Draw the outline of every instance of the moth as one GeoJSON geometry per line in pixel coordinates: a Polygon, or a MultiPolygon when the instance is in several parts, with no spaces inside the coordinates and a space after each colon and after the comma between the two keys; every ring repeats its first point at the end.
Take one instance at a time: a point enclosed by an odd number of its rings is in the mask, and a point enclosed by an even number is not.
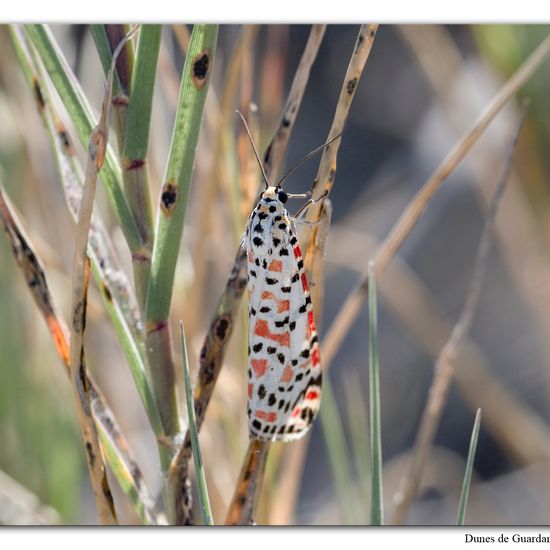
{"type": "MultiPolygon", "coordinates": [[[[297,166],[341,136],[339,135],[310,153],[286,173],[276,186],[270,185],[249,132],[249,137],[266,184],[258,203],[248,218],[243,240],[247,255],[249,305],[248,354],[248,413],[249,433],[252,438],[273,441],[292,441],[305,435],[310,428],[320,408],[322,380],[318,338],[311,299],[301,251],[293,222],[285,206],[289,198],[308,196],[287,194],[281,187],[283,181],[297,166]]],[[[298,211],[297,216],[312,204],[325,198],[326,194],[316,201],[311,199],[298,211]]]]}
{"type": "Polygon", "coordinates": [[[311,426],[320,406],[322,376],[320,362],[318,337],[315,326],[313,310],[301,252],[294,227],[285,206],[289,195],[282,189],[270,186],[262,194],[260,200],[248,219],[245,234],[247,256],[249,301],[248,400],[249,433],[255,438],[267,440],[289,441],[303,436],[311,426]]]}

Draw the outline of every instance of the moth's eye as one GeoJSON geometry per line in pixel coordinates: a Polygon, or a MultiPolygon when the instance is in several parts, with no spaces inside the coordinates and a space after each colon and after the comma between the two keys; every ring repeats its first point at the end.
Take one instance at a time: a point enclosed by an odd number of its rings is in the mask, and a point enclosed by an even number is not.
{"type": "Polygon", "coordinates": [[[285,204],[287,202],[288,198],[288,196],[286,192],[282,190],[278,191],[278,199],[281,203],[285,204]]]}

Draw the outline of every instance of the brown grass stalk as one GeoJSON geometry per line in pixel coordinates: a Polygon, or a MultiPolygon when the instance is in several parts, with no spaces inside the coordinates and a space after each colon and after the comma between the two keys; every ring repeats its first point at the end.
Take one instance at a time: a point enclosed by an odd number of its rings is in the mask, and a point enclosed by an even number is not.
{"type": "MultiPolygon", "coordinates": [[[[330,130],[326,142],[330,141],[343,132],[356,91],[357,87],[375,40],[378,24],[361,25],[346,72],[330,130]]],[[[339,137],[324,149],[312,190],[312,199],[318,199],[331,191],[336,174],[337,156],[341,141],[339,137]]],[[[319,221],[321,214],[322,202],[312,206],[308,209],[306,219],[311,222],[319,221]]]]}
{"type": "Polygon", "coordinates": [[[251,525],[255,524],[254,518],[256,509],[261,491],[270,443],[270,442],[252,439],[249,444],[243,463],[233,498],[231,502],[225,523],[227,525],[251,525]]]}
{"type": "MultiPolygon", "coordinates": [[[[549,243],[536,218],[533,207],[526,192],[526,187],[517,171],[512,170],[507,191],[499,207],[501,213],[495,221],[495,244],[510,276],[536,321],[533,329],[539,332],[541,341],[546,341],[546,334],[550,327],[550,310],[547,306],[550,299],[550,287],[543,285],[533,285],[533,281],[550,280],[549,243]],[[529,265],[529,277],[525,271],[525,265],[529,265]],[[513,218],[514,224],[508,223],[513,218]]],[[[401,33],[414,54],[415,59],[427,80],[450,128],[458,134],[462,128],[465,114],[474,110],[476,104],[477,82],[469,75],[465,77],[468,67],[447,28],[437,25],[399,26],[401,33]],[[467,84],[466,93],[460,94],[460,104],[457,103],[456,94],[451,93],[451,87],[461,81],[467,84]]],[[[468,157],[468,168],[472,171],[475,190],[483,207],[487,208],[491,198],[491,191],[485,183],[490,179],[492,167],[497,164],[502,153],[502,137],[495,132],[479,143],[476,153],[468,157]]],[[[538,203],[546,193],[543,188],[530,192],[536,194],[538,203]]],[[[545,362],[550,363],[550,348],[544,345],[545,362]]],[[[522,141],[528,140],[530,132],[525,132],[522,141]]],[[[530,164],[528,160],[523,164],[530,164]]]]}
{"type": "MultiPolygon", "coordinates": [[[[458,390],[474,414],[479,406],[483,411],[485,428],[511,457],[520,465],[550,460],[550,431],[541,417],[537,414],[513,392],[491,374],[487,359],[480,348],[471,340],[466,337],[457,357],[458,366],[453,376],[458,390]]],[[[397,255],[377,287],[385,303],[394,313],[411,336],[435,361],[452,332],[452,328],[428,289],[404,261],[397,255]]],[[[380,245],[378,240],[366,233],[353,231],[342,227],[334,227],[332,233],[333,253],[329,262],[347,266],[361,273],[362,267],[359,256],[338,253],[344,249],[337,244],[343,239],[355,250],[361,250],[363,255],[370,256],[380,245]]]]}
{"type": "Polygon", "coordinates": [[[309,78],[312,67],[317,55],[326,30],[326,25],[313,25],[293,80],[278,127],[265,152],[263,158],[264,169],[268,178],[272,179],[279,174],[285,157],[288,144],[309,78]]]}
{"type": "MultiPolygon", "coordinates": [[[[265,151],[263,161],[265,174],[270,182],[280,171],[285,155],[288,143],[302,100],[313,63],[316,57],[323,37],[326,30],[326,25],[313,25],[301,59],[293,80],[278,128],[265,151]]],[[[252,439],[249,444],[225,524],[232,524],[247,525],[253,523],[265,472],[265,467],[270,447],[269,442],[252,439]]],[[[245,256],[242,261],[245,262],[245,256]]]]}
{"type": "MultiPolygon", "coordinates": [[[[301,233],[304,238],[300,239],[304,252],[304,264],[310,283],[310,290],[317,324],[322,317],[322,307],[324,292],[324,248],[332,211],[330,201],[325,200],[308,208],[305,219],[308,224],[301,233]]],[[[378,26],[377,24],[361,25],[344,78],[330,131],[327,137],[327,142],[343,132],[357,87],[372,48],[378,26]]],[[[297,442],[284,453],[292,454],[288,461],[290,468],[280,471],[285,480],[276,491],[272,509],[277,514],[276,521],[287,523],[293,514],[302,475],[307,448],[309,444],[309,436],[297,442]]],[[[335,178],[340,138],[332,142],[324,149],[312,190],[312,198],[317,199],[324,194],[330,194],[335,178]]],[[[322,365],[325,360],[322,355],[322,365]]]]}
{"type": "MultiPolygon", "coordinates": [[[[36,107],[49,134],[56,157],[65,199],[72,218],[76,221],[82,193],[83,177],[78,160],[75,146],[47,90],[40,66],[20,26],[14,26],[13,30],[25,55],[25,60],[32,72],[32,81],[28,85],[33,87],[36,107]]],[[[96,212],[92,217],[89,243],[91,256],[95,258],[97,270],[101,275],[101,282],[98,286],[106,303],[112,302],[121,312],[136,342],[143,341],[140,316],[134,292],[116,254],[114,244],[100,215],[96,212]]]]}
{"type": "MultiPolygon", "coordinates": [[[[378,25],[363,25],[360,29],[348,66],[327,141],[334,138],[343,131],[358,82],[370,53],[378,25]]],[[[322,255],[327,229],[326,225],[319,223],[323,217],[323,210],[314,204],[307,212],[306,221],[315,223],[311,230],[311,238],[303,247],[305,251],[305,267],[311,280],[314,258],[318,261],[316,277],[322,278],[322,255]]],[[[283,157],[278,148],[279,140],[288,139],[287,128],[291,130],[295,120],[296,113],[291,89],[279,129],[263,157],[267,176],[279,173],[283,157]]],[[[312,190],[313,198],[319,198],[322,194],[330,192],[336,172],[336,160],[340,138],[336,140],[326,147],[320,162],[318,173],[312,190]]],[[[257,480],[257,475],[263,475],[263,470],[249,471],[243,467],[241,474],[246,473],[248,479],[240,479],[235,496],[246,484],[255,485],[257,490],[261,485],[257,480]]],[[[298,461],[294,461],[295,468],[290,474],[290,486],[296,493],[303,466],[298,461]]],[[[317,302],[313,301],[316,318],[318,319],[319,302],[322,298],[322,285],[315,289],[316,283],[312,286],[317,302]]],[[[318,28],[316,35],[314,26],[309,40],[318,48],[325,28],[318,28]]],[[[256,452],[267,455],[269,446],[260,445],[256,452]]],[[[306,447],[308,439],[294,444],[306,447]]],[[[297,456],[305,458],[305,450],[297,456]]],[[[296,500],[296,494],[290,498],[291,502],[296,500]]],[[[254,508],[246,508],[253,514],[254,508]]],[[[324,216],[326,223],[328,216],[324,216]]]]}
{"type": "MultiPolygon", "coordinates": [[[[224,291],[219,302],[217,311],[208,331],[201,351],[198,378],[194,394],[198,430],[200,428],[216,382],[234,326],[241,299],[247,284],[246,263],[246,254],[239,249],[224,291]]],[[[320,40],[311,38],[320,32],[314,27],[307,44],[311,41],[316,45],[316,49],[307,46],[301,59],[290,91],[287,105],[292,104],[291,113],[292,120],[291,127],[299,109],[311,67],[320,44],[320,40]]],[[[182,495],[189,495],[185,487],[189,487],[188,475],[189,459],[191,455],[190,436],[187,430],[183,444],[171,463],[168,474],[170,479],[177,475],[179,490],[182,495]]],[[[274,163],[281,155],[281,163],[291,134],[280,129],[288,123],[283,114],[280,122],[280,126],[267,149],[276,151],[276,155],[271,157],[270,164],[272,171],[274,163]]],[[[178,523],[190,523],[190,500],[183,497],[176,513],[178,523]]]]}
{"type": "Polygon", "coordinates": [[[491,247],[491,231],[501,197],[508,181],[512,165],[513,155],[527,111],[525,108],[513,137],[493,199],[488,210],[485,224],[481,238],[468,292],[461,314],[448,340],[442,349],[435,363],[434,376],[415,441],[413,456],[402,483],[402,488],[396,496],[396,506],[392,520],[392,524],[402,524],[406,519],[408,511],[421,482],[424,469],[441,417],[457,362],[458,351],[470,330],[481,292],[481,286],[491,247]]]}
{"type": "MultiPolygon", "coordinates": [[[[503,86],[480,115],[470,130],[458,141],[433,174],[411,201],[389,234],[375,254],[376,276],[380,280],[386,268],[411,232],[443,182],[456,168],[480,137],[491,122],[513,96],[532,75],[545,59],[550,51],[550,37],[547,37],[503,86]]],[[[357,316],[368,293],[368,280],[366,267],[358,285],[348,296],[336,316],[323,340],[322,353],[324,368],[328,368],[341,344],[357,316]]]]}
{"type": "MultiPolygon", "coordinates": [[[[70,375],[70,361],[69,330],[53,301],[41,263],[29,243],[0,182],[0,217],[9,240],[16,260],[23,274],[28,287],[39,310],[44,318],[53,340],[57,353],[66,369],[66,373],[70,375]]],[[[86,373],[86,384],[90,396],[92,413],[99,429],[109,438],[127,472],[128,480],[143,504],[145,512],[151,523],[157,523],[156,516],[152,509],[153,499],[147,488],[145,480],[137,462],[134,457],[113,413],[107,404],[104,397],[90,374],[86,373]]]]}
{"type": "Polygon", "coordinates": [[[101,522],[105,525],[117,524],[117,518],[96,426],[92,416],[91,399],[87,383],[84,343],[84,335],[86,323],[87,296],[90,274],[90,262],[87,252],[90,226],[98,174],[103,165],[108,141],[108,121],[110,108],[114,67],[118,52],[122,50],[127,40],[120,43],[113,57],[113,65],[109,73],[99,121],[90,136],[85,180],[78,217],[73,265],[70,337],[70,374],[80,425],[81,434],[85,445],[87,462],[92,488],[101,522]]]}

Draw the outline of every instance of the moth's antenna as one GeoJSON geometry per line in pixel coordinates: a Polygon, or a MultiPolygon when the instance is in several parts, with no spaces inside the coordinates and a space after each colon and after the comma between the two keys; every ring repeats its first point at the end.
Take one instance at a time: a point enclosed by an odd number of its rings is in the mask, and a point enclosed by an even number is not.
{"type": "Polygon", "coordinates": [[[327,146],[342,136],[343,132],[340,133],[322,145],[318,147],[309,153],[294,165],[285,173],[276,186],[277,189],[279,189],[286,178],[296,169],[302,164],[308,160],[327,146]]]}
{"type": "Polygon", "coordinates": [[[246,130],[247,134],[255,155],[257,161],[266,184],[266,190],[269,186],[268,179],[264,168],[253,140],[248,126],[246,121],[244,117],[240,111],[236,110],[235,112],[239,115],[243,123],[246,130]]]}

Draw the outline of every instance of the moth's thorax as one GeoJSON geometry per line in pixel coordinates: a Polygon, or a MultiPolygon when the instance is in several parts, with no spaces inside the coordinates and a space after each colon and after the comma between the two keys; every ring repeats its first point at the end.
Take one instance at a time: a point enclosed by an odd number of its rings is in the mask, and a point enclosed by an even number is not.
{"type": "Polygon", "coordinates": [[[274,186],[269,186],[268,188],[263,191],[261,195],[261,199],[265,199],[266,198],[279,201],[278,200],[278,189],[274,186]]]}
{"type": "Polygon", "coordinates": [[[252,251],[256,257],[263,257],[269,254],[278,254],[280,247],[287,244],[289,239],[290,223],[287,210],[279,198],[279,192],[276,187],[268,187],[262,194],[259,202],[249,218],[246,230],[246,241],[248,249],[252,251]]]}

